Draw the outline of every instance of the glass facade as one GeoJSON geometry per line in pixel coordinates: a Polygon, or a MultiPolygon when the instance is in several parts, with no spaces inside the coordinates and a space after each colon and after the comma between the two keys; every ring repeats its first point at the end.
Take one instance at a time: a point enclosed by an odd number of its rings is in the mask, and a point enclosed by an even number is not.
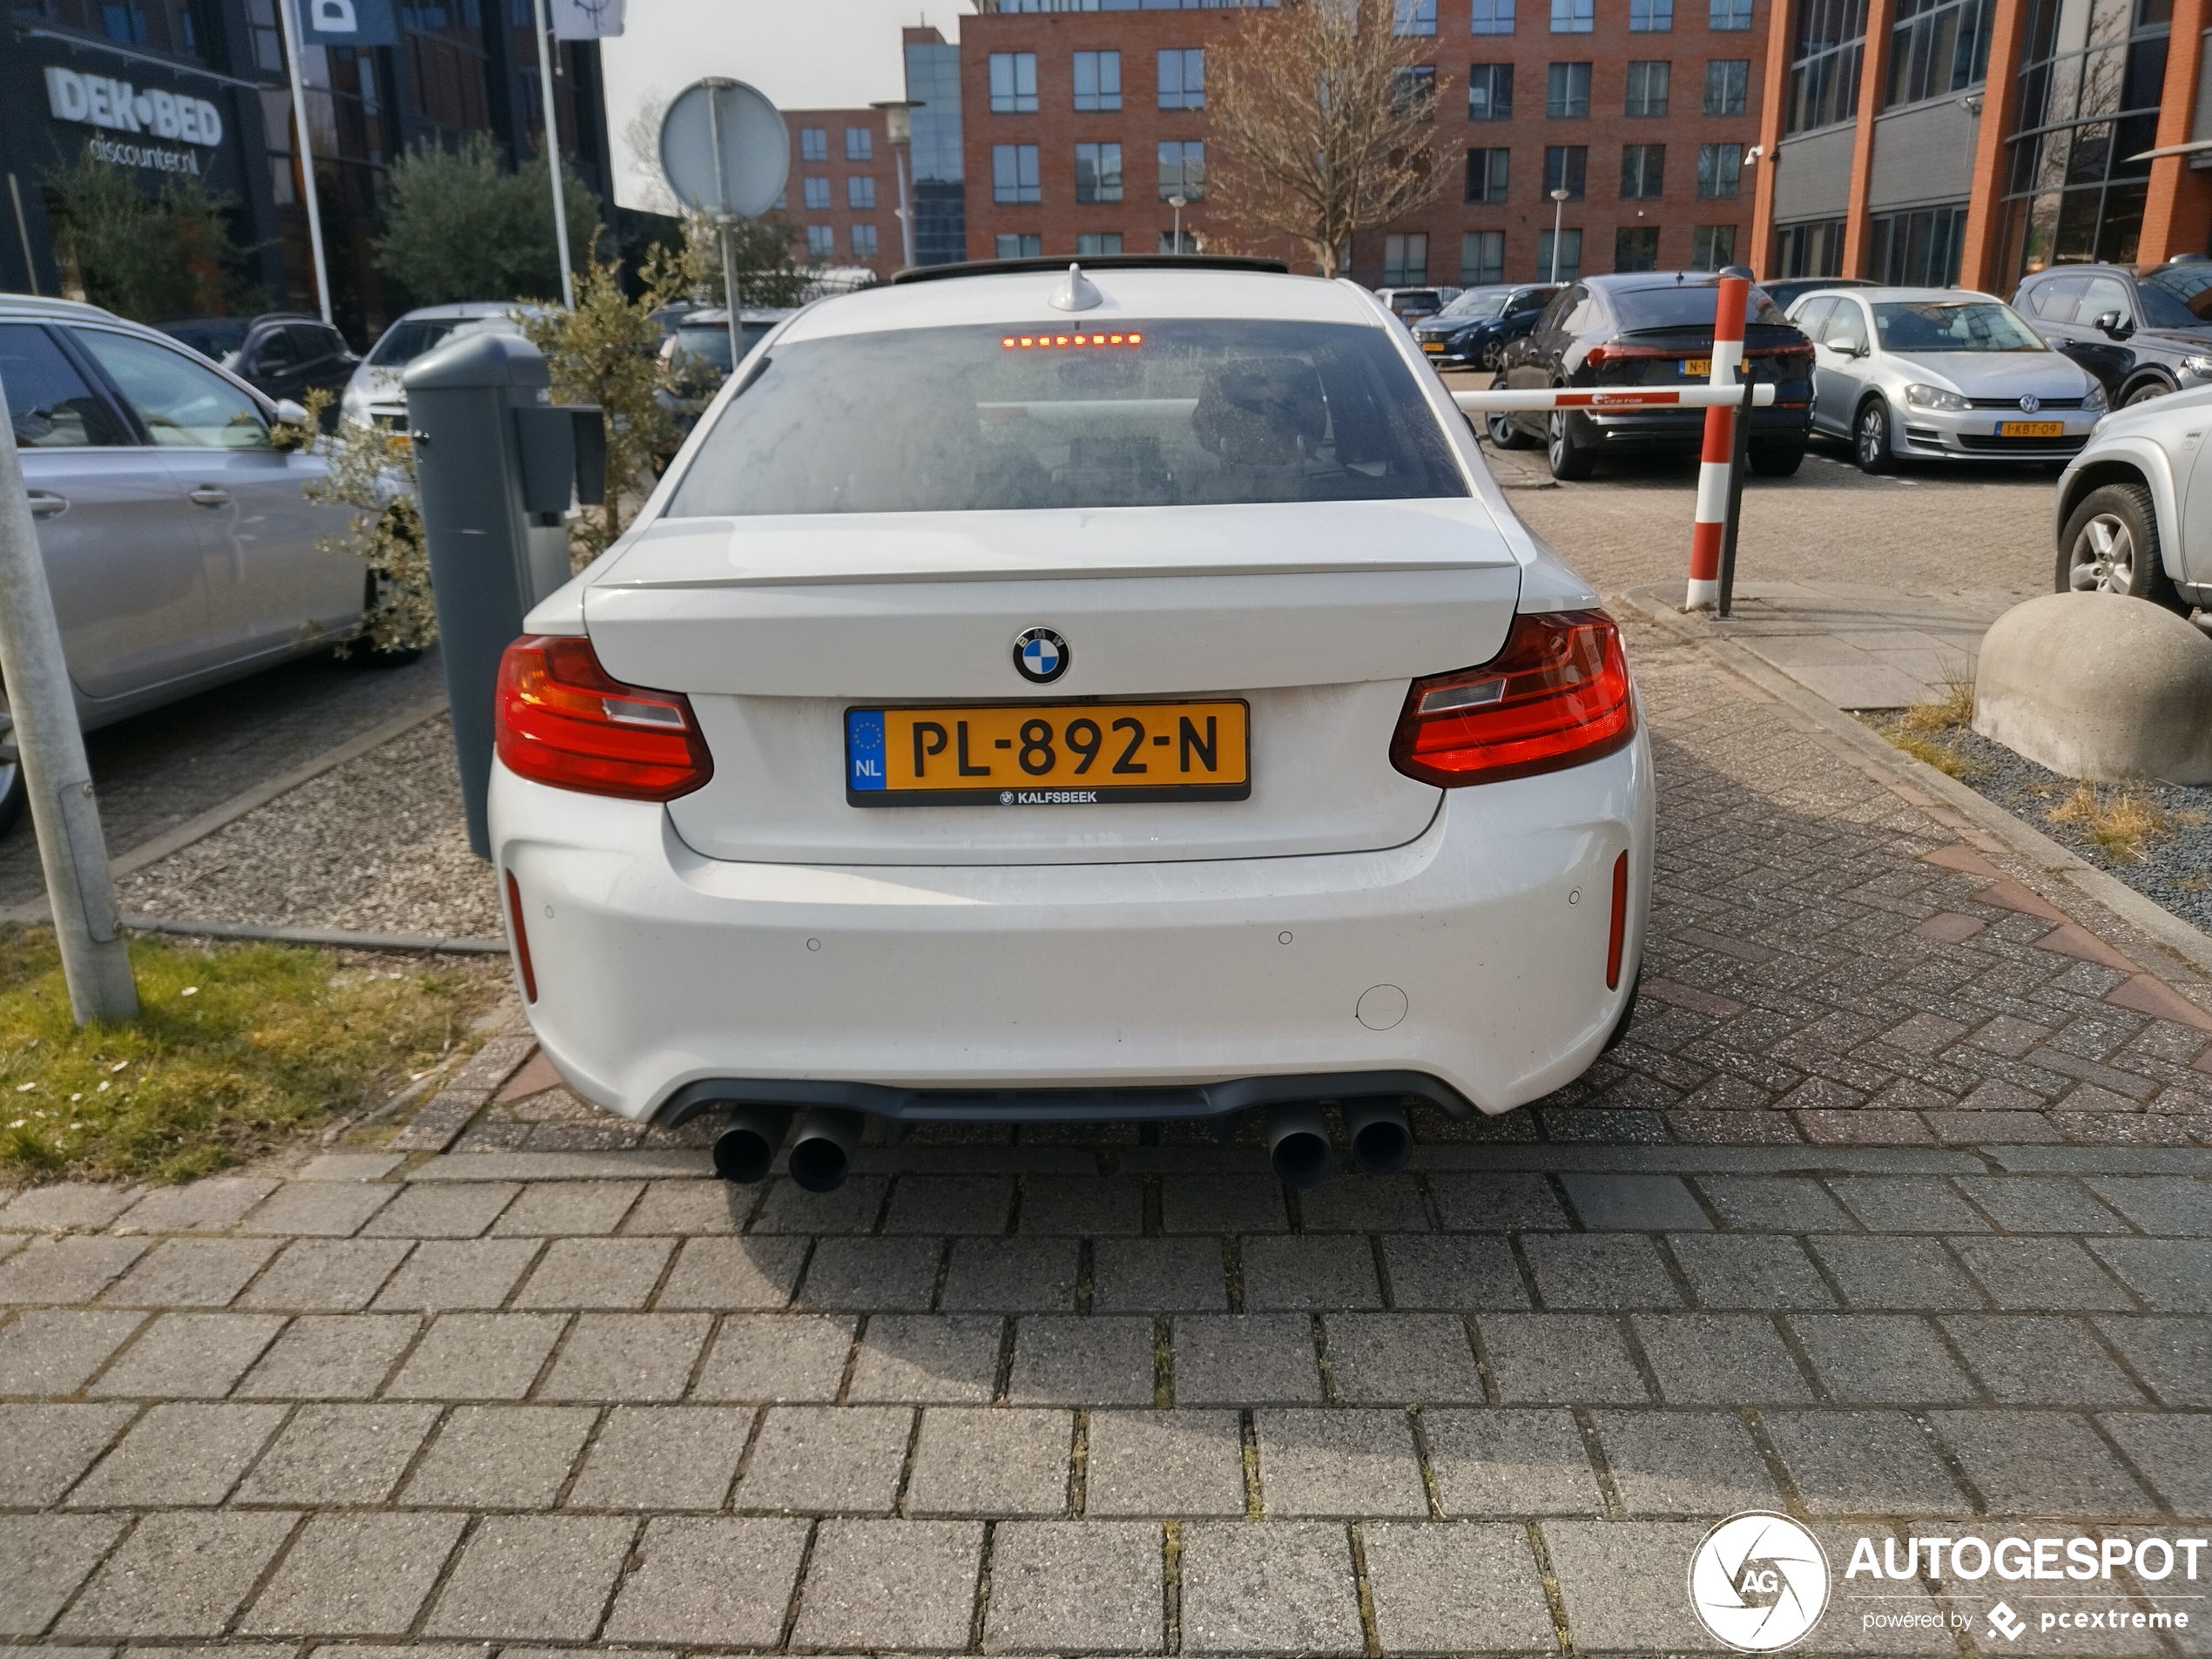
{"type": "Polygon", "coordinates": [[[958,262],[967,258],[959,47],[941,39],[909,39],[903,45],[905,98],[920,105],[911,113],[911,201],[915,263],[922,266],[958,262]]]}
{"type": "Polygon", "coordinates": [[[1961,203],[1874,217],[1869,221],[1870,241],[1866,273],[1872,280],[1893,286],[1939,287],[1959,284],[1968,205],[1961,203]]]}
{"type": "Polygon", "coordinates": [[[1837,218],[1786,225],[1777,228],[1777,266],[1780,278],[1840,276],[1846,220],[1837,218]]]}
{"type": "Polygon", "coordinates": [[[1866,22],[1865,0],[1800,0],[1796,13],[1784,117],[1784,132],[1792,133],[1852,120],[1857,112],[1866,22]]]}
{"type": "Polygon", "coordinates": [[[1898,0],[1891,47],[1890,76],[1885,106],[1894,106],[1957,92],[1986,80],[1996,0],[1898,0]]]}

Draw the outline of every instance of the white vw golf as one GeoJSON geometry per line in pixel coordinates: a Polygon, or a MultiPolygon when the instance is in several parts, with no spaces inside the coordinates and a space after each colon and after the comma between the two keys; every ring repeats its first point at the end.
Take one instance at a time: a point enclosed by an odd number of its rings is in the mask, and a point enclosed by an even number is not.
{"type": "Polygon", "coordinates": [[[731,1179],[759,1180],[799,1117],[787,1167],[802,1185],[834,1187],[868,1115],[911,1123],[1265,1118],[1274,1167],[1290,1182],[1318,1181],[1333,1161],[1318,1103],[1341,1104],[1359,1168],[1395,1169],[1410,1150],[1409,1098],[1462,1116],[1504,1111],[1572,1081],[1625,1026],[1642,948],[1654,848],[1652,765],[1619,634],[1588,586],[1514,516],[1441,383],[1372,295],[1259,261],[1182,259],[930,268],[798,313],[751,353],[671,465],[630,535],[532,614],[502,663],[490,823],[518,973],[542,1047],[577,1093],[633,1120],[726,1116],[716,1163],[731,1179]]]}

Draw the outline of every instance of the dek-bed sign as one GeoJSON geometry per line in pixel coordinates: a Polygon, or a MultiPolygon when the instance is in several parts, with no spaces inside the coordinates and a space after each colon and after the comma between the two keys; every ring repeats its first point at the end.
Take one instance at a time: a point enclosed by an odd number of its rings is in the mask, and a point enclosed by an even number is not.
{"type": "MultiPolygon", "coordinates": [[[[221,144],[223,120],[216,105],[205,100],[158,90],[139,91],[128,82],[49,64],[44,71],[51,113],[55,118],[120,132],[143,135],[209,147],[221,144]]],[[[179,162],[197,172],[197,158],[183,158],[179,162]]],[[[154,151],[138,158],[153,165],[154,151]]]]}

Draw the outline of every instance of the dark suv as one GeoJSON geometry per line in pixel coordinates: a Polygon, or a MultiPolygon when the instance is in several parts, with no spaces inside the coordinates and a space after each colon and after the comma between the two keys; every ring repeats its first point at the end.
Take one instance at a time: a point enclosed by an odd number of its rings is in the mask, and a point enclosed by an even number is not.
{"type": "MultiPolygon", "coordinates": [[[[1507,347],[1497,384],[1517,389],[1679,386],[1706,383],[1710,378],[1718,279],[1707,272],[1592,275],[1567,287],[1552,302],[1527,336],[1507,347]]],[[[1601,452],[1651,451],[1696,452],[1701,445],[1705,417],[1701,408],[1601,413],[1578,411],[1486,415],[1487,435],[1500,448],[1518,448],[1542,436],[1553,475],[1566,481],[1588,477],[1601,452]]],[[[1766,476],[1795,474],[1804,455],[1811,412],[1811,343],[1754,287],[1745,329],[1743,369],[1746,380],[1775,383],[1776,402],[1752,414],[1748,455],[1753,470],[1766,476]]]]}
{"type": "Polygon", "coordinates": [[[155,327],[197,350],[273,399],[303,401],[308,389],[319,387],[332,394],[332,412],[359,361],[339,331],[313,316],[288,314],[267,314],[252,318],[199,318],[155,323],[155,327]]]}
{"type": "Polygon", "coordinates": [[[2120,265],[2067,265],[2033,274],[2021,281],[2013,305],[2057,349],[2101,381],[2114,408],[2212,383],[2212,260],[2192,256],[2142,272],[2120,265]]]}
{"type": "Polygon", "coordinates": [[[1557,285],[1494,285],[1465,290],[1434,315],[1422,318],[1413,325],[1413,337],[1437,368],[1474,367],[1494,369],[1501,365],[1507,344],[1527,334],[1558,291],[1557,285]]]}

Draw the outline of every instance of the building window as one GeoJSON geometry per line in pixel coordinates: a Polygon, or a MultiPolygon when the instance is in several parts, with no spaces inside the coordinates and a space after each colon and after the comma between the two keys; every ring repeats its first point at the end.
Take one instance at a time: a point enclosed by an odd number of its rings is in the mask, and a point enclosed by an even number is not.
{"type": "Polygon", "coordinates": [[[1512,117],[1514,67],[1511,64],[1480,64],[1469,65],[1467,118],[1472,121],[1508,119],[1512,117]]]}
{"type": "Polygon", "coordinates": [[[846,161],[866,161],[873,158],[872,130],[863,127],[847,127],[845,131],[845,149],[846,161]]]}
{"type": "Polygon", "coordinates": [[[1386,236],[1383,287],[1393,287],[1423,285],[1427,281],[1427,236],[1424,233],[1393,233],[1386,236]]]}
{"type": "Polygon", "coordinates": [[[1042,256],[1042,235],[1028,233],[999,233],[995,236],[995,257],[1001,259],[1033,258],[1042,256]]]}
{"type": "Polygon", "coordinates": [[[1162,253],[1192,253],[1199,251],[1196,232],[1186,229],[1180,233],[1179,242],[1177,233],[1164,231],[1158,233],[1157,251],[1162,253]]]}
{"type": "Polygon", "coordinates": [[[1009,204],[1033,204],[1040,201],[1039,147],[1033,145],[999,145],[992,146],[994,202],[1009,204]]]}
{"type": "Polygon", "coordinates": [[[1623,199],[1656,199],[1663,195],[1664,145],[1627,145],[1622,151],[1621,195],[1623,199]]]}
{"type": "Polygon", "coordinates": [[[1204,106],[1204,51],[1201,49],[1166,49],[1157,52],[1157,107],[1163,109],[1199,109],[1204,106]]]}
{"type": "Polygon", "coordinates": [[[1466,287],[1504,281],[1504,233],[1501,231],[1469,232],[1463,235],[1459,284],[1466,287]]]}
{"type": "Polygon", "coordinates": [[[1709,29],[1715,31],[1745,31],[1752,27],[1752,0],[1710,0],[1709,29]]]}
{"type": "Polygon", "coordinates": [[[1121,254],[1123,250],[1123,240],[1122,233],[1079,233],[1076,239],[1076,253],[1079,257],[1093,257],[1121,254]]]}
{"type": "Polygon", "coordinates": [[[1785,108],[1785,131],[1793,133],[1854,119],[1857,111],[1865,42],[1866,0],[1799,0],[1785,108]]]}
{"type": "Polygon", "coordinates": [[[830,226],[813,225],[806,226],[807,250],[810,259],[821,260],[832,257],[834,253],[834,227],[830,226]]]}
{"type": "Polygon", "coordinates": [[[1433,118],[1437,86],[1436,70],[1432,65],[1396,69],[1393,75],[1393,113],[1398,116],[1425,119],[1433,118]]]}
{"type": "Polygon", "coordinates": [[[1699,149],[1696,195],[1703,199],[1736,199],[1739,194],[1743,146],[1736,144],[1702,145],[1699,149]]]}
{"type": "Polygon", "coordinates": [[[826,128],[801,128],[800,132],[800,154],[802,161],[826,161],[828,154],[826,128]]]}
{"type": "Polygon", "coordinates": [[[1159,141],[1158,145],[1158,198],[1164,202],[1179,194],[1188,202],[1203,199],[1204,190],[1204,147],[1202,141],[1159,141]]]}
{"type": "Polygon", "coordinates": [[[1548,66],[1546,114],[1548,118],[1584,118],[1589,115],[1589,95],[1592,65],[1588,63],[1553,63],[1548,66]]]}
{"type": "Polygon", "coordinates": [[[868,176],[853,176],[847,179],[847,206],[855,209],[873,209],[875,206],[875,179],[868,176]]]}
{"type": "Polygon", "coordinates": [[[1035,53],[990,53],[988,59],[991,111],[995,112],[1034,112],[1038,109],[1035,53]]]}
{"type": "Polygon", "coordinates": [[[1471,33],[1478,35],[1512,34],[1514,30],[1514,0],[1471,0],[1471,33]]]}
{"type": "Polygon", "coordinates": [[[1657,226],[1622,226],[1616,229],[1614,270],[1620,273],[1649,272],[1657,269],[1659,234],[1657,226]]]}
{"type": "Polygon", "coordinates": [[[1470,149],[1467,153],[1466,200],[1470,203],[1498,203],[1506,199],[1507,189],[1509,149],[1501,147],[1470,149]]]}
{"type": "Polygon", "coordinates": [[[1437,31],[1437,0],[1393,0],[1394,32],[1399,36],[1434,36],[1437,31]]]}
{"type": "Polygon", "coordinates": [[[851,247],[853,255],[858,259],[872,259],[877,256],[879,246],[877,226],[868,224],[855,224],[851,228],[851,247]]]}
{"type": "Polygon", "coordinates": [[[1892,34],[1887,105],[1895,105],[1953,93],[1986,80],[1995,0],[1898,0],[1892,34]]]}
{"type": "Polygon", "coordinates": [[[812,210],[826,210],[831,206],[830,180],[825,177],[807,177],[803,179],[803,202],[806,208],[812,210]]]}
{"type": "Polygon", "coordinates": [[[1548,200],[1552,192],[1564,188],[1568,193],[1568,199],[1582,200],[1585,192],[1587,146],[1548,146],[1545,152],[1545,189],[1548,200]]]}
{"type": "Polygon", "coordinates": [[[1777,233],[1777,260],[1781,277],[1830,277],[1841,275],[1845,220],[1839,218],[1778,226],[1777,233]]]}
{"type": "Polygon", "coordinates": [[[1571,282],[1579,279],[1582,234],[1579,228],[1561,230],[1554,245],[1554,230],[1546,227],[1540,232],[1534,280],[1540,281],[1571,282]]]}
{"type": "Polygon", "coordinates": [[[1737,226],[1698,226],[1693,229],[1690,268],[1702,271],[1716,271],[1733,263],[1737,226]]]}
{"type": "Polygon", "coordinates": [[[1076,199],[1079,204],[1112,203],[1123,200],[1122,149],[1120,144],[1079,144],[1075,146],[1076,199]]]}
{"type": "Polygon", "coordinates": [[[1629,117],[1663,117],[1668,114],[1670,72],[1670,62],[1664,60],[1634,60],[1627,64],[1625,114],[1629,117]]]}
{"type": "Polygon", "coordinates": [[[1957,284],[1959,277],[1968,204],[1961,203],[1874,217],[1869,222],[1868,276],[1877,282],[1900,287],[1949,287],[1957,284]]]}
{"type": "Polygon", "coordinates": [[[1708,116],[1734,116],[1744,114],[1747,106],[1749,60],[1709,60],[1706,71],[1702,112],[1708,116]]]}
{"type": "Polygon", "coordinates": [[[1673,22],[1673,0],[1630,0],[1629,26],[1631,32],[1670,32],[1673,22]]]}
{"type": "Polygon", "coordinates": [[[1550,25],[1552,33],[1573,33],[1591,32],[1594,28],[1594,0],[1551,0],[1550,25]]]}
{"type": "Polygon", "coordinates": [[[1119,51],[1079,51],[1073,54],[1074,109],[1079,112],[1116,111],[1122,109],[1120,55],[1119,51]]]}

